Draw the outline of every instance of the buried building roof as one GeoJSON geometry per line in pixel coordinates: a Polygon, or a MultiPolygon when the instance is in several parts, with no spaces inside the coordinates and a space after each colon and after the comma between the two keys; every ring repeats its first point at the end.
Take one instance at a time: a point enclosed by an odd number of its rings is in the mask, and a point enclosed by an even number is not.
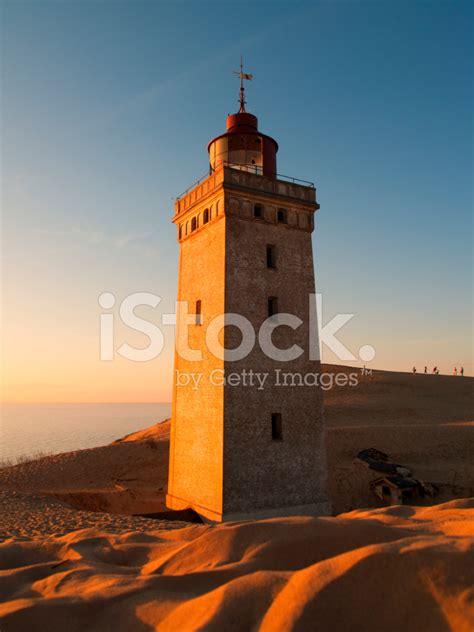
{"type": "Polygon", "coordinates": [[[374,448],[369,448],[363,450],[358,453],[357,457],[362,460],[367,460],[388,461],[389,457],[387,454],[374,448]]]}
{"type": "Polygon", "coordinates": [[[411,474],[410,470],[402,465],[390,462],[388,455],[374,448],[370,448],[360,451],[355,458],[357,461],[361,462],[369,468],[375,471],[381,472],[389,474],[400,475],[403,477],[409,477],[411,474]]]}
{"type": "Polygon", "coordinates": [[[400,476],[387,476],[385,477],[381,477],[372,482],[372,485],[375,486],[385,484],[398,489],[407,489],[416,488],[420,487],[420,481],[412,478],[400,476]]]}

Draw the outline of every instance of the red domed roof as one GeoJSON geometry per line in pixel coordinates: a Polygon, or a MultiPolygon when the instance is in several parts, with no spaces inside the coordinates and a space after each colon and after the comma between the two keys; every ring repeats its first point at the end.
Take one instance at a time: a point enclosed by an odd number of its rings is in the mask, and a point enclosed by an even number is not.
{"type": "Polygon", "coordinates": [[[228,132],[232,131],[234,128],[238,127],[240,132],[244,132],[246,131],[250,132],[257,131],[258,127],[258,121],[257,117],[250,113],[244,112],[239,112],[228,116],[226,122],[226,128],[228,132]]]}

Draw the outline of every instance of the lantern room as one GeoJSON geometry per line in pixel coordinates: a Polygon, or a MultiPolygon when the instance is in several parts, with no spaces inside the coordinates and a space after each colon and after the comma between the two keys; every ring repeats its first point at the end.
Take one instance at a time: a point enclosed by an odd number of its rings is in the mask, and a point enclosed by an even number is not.
{"type": "Polygon", "coordinates": [[[227,117],[226,132],[212,140],[208,146],[210,165],[211,169],[215,170],[222,164],[242,170],[271,177],[276,177],[276,154],[278,150],[278,145],[275,140],[268,136],[259,132],[257,117],[247,112],[238,112],[227,117]]]}

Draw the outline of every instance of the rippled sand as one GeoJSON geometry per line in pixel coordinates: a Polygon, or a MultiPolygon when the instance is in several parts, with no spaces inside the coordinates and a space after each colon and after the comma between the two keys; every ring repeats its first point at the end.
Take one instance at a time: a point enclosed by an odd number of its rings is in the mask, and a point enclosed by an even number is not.
{"type": "MultiPolygon", "coordinates": [[[[48,632],[174,630],[261,630],[265,631],[308,630],[355,630],[363,632],[440,631],[472,632],[474,621],[474,501],[459,501],[427,508],[400,507],[354,512],[333,518],[294,518],[224,524],[217,526],[197,525],[175,530],[151,531],[145,526],[130,533],[105,533],[101,524],[59,537],[50,535],[24,540],[9,540],[0,545],[0,584],[3,603],[0,607],[1,631],[44,630],[48,632]]],[[[83,522],[82,512],[76,512],[78,528],[83,522]]],[[[60,512],[58,519],[71,524],[60,512]]]]}

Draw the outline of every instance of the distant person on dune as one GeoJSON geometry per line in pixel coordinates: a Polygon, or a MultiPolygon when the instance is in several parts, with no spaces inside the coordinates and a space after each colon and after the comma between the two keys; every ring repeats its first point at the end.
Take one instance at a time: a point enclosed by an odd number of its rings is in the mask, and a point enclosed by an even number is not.
{"type": "Polygon", "coordinates": [[[454,374],[456,377],[457,373],[457,367],[454,367],[453,375],[454,374]]]}
{"type": "Polygon", "coordinates": [[[414,365],[412,370],[413,374],[416,374],[416,368],[414,365]]]}
{"type": "Polygon", "coordinates": [[[424,374],[427,374],[427,366],[424,366],[424,374]]]}
{"type": "Polygon", "coordinates": [[[435,374],[437,374],[437,369],[436,365],[433,369],[432,373],[435,374]]]}
{"type": "Polygon", "coordinates": [[[462,367],[460,367],[460,376],[463,376],[464,374],[464,368],[462,367]]]}

